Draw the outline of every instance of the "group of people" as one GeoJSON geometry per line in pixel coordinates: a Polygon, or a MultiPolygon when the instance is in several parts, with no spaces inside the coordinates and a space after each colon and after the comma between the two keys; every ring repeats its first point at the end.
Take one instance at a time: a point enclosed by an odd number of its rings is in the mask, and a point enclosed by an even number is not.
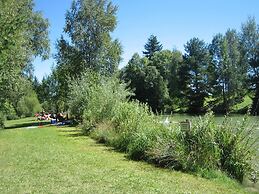
{"type": "Polygon", "coordinates": [[[64,114],[60,113],[57,114],[52,112],[48,113],[43,111],[42,112],[36,113],[35,116],[37,119],[38,120],[40,121],[45,120],[56,120],[56,122],[62,122],[66,119],[65,118],[64,114]]]}

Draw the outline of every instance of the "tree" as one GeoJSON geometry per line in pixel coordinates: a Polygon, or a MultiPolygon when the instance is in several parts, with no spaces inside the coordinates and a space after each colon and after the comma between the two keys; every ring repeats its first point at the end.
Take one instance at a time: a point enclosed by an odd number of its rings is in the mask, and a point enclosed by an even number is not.
{"type": "Polygon", "coordinates": [[[122,48],[118,40],[112,40],[111,35],[116,26],[116,15],[117,7],[107,0],[77,0],[72,3],[71,9],[66,14],[66,24],[64,28],[64,31],[69,39],[65,40],[63,35],[57,43],[57,48],[58,52],[56,55],[57,64],[56,71],[56,76],[60,89],[60,93],[58,96],[64,99],[65,105],[69,89],[69,80],[80,78],[81,74],[88,69],[99,73],[103,75],[112,75],[117,71],[119,63],[121,59],[122,48]]]}
{"type": "Polygon", "coordinates": [[[214,110],[222,112],[228,113],[234,105],[240,102],[244,96],[246,92],[245,85],[247,77],[247,67],[241,60],[240,44],[238,35],[235,30],[228,30],[225,35],[219,34],[214,37],[210,46],[210,51],[212,55],[212,62],[215,68],[215,79],[216,81],[214,93],[214,98],[217,99],[219,106],[214,110]]]}
{"type": "Polygon", "coordinates": [[[247,23],[242,24],[241,32],[240,36],[242,49],[241,51],[243,55],[243,60],[242,62],[248,65],[248,72],[249,78],[250,88],[254,93],[254,95],[252,107],[252,113],[254,114],[259,113],[259,27],[256,23],[255,18],[247,18],[249,19],[245,22],[247,23]]]}
{"type": "Polygon", "coordinates": [[[130,60],[128,64],[122,71],[122,78],[125,82],[129,83],[129,87],[134,91],[135,95],[132,96],[131,99],[136,99],[143,103],[147,103],[151,107],[153,111],[163,111],[166,102],[169,96],[168,95],[167,82],[163,78],[160,73],[155,66],[150,65],[150,61],[146,57],[142,58],[137,54],[134,54],[130,60]]]}
{"type": "Polygon", "coordinates": [[[42,110],[41,106],[38,100],[38,98],[35,92],[36,91],[31,90],[31,91],[32,92],[28,93],[19,100],[17,107],[17,114],[19,117],[23,116],[27,116],[27,117],[35,115],[33,114],[42,110]]]}
{"type": "Polygon", "coordinates": [[[188,78],[187,83],[188,88],[186,92],[187,92],[187,96],[189,103],[189,112],[194,113],[199,113],[205,111],[204,108],[204,103],[205,99],[208,95],[208,78],[207,71],[209,63],[209,53],[208,48],[204,41],[197,39],[199,38],[194,38],[187,42],[185,46],[186,55],[185,53],[184,58],[184,62],[186,65],[187,73],[189,74],[185,77],[188,78]]]}
{"type": "Polygon", "coordinates": [[[153,54],[152,60],[149,65],[156,67],[163,79],[168,89],[170,100],[168,101],[166,106],[167,112],[170,111],[170,112],[179,109],[180,104],[179,96],[180,98],[180,89],[178,79],[179,81],[179,68],[182,61],[183,60],[181,52],[176,50],[172,51],[168,50],[163,50],[153,54]]]}
{"type": "Polygon", "coordinates": [[[27,93],[23,86],[27,83],[27,79],[24,73],[31,69],[31,62],[35,56],[39,56],[43,59],[47,59],[49,52],[48,27],[48,21],[44,18],[40,12],[35,12],[33,8],[34,5],[32,0],[23,0],[19,1],[11,0],[1,0],[0,3],[1,10],[0,11],[0,109],[3,108],[5,103],[11,103],[14,107],[16,109],[18,99],[27,93]]]}
{"type": "Polygon", "coordinates": [[[69,61],[72,70],[71,74],[75,75],[83,71],[88,68],[102,74],[113,74],[117,69],[119,62],[120,62],[121,48],[120,44],[118,40],[112,40],[110,34],[115,29],[117,21],[116,20],[116,15],[117,7],[107,0],[78,0],[73,2],[71,8],[66,14],[66,24],[63,31],[69,36],[70,40],[66,41],[62,36],[57,45],[58,49],[57,60],[59,66],[66,65],[69,61]]]}
{"type": "Polygon", "coordinates": [[[144,45],[145,51],[143,51],[143,54],[149,59],[151,59],[153,56],[155,52],[161,51],[163,47],[162,44],[161,45],[159,41],[158,43],[157,37],[153,35],[151,35],[148,40],[146,44],[144,45]]]}
{"type": "Polygon", "coordinates": [[[144,102],[149,104],[151,107],[153,111],[164,111],[164,107],[167,101],[169,96],[168,93],[167,82],[165,82],[163,78],[160,74],[158,70],[153,66],[145,66],[143,70],[144,70],[144,90],[143,92],[145,96],[145,100],[144,102]]]}

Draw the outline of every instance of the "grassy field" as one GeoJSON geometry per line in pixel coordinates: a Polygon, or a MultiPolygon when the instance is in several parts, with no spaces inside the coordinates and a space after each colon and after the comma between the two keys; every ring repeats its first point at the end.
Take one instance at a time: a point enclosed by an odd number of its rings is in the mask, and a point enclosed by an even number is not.
{"type": "Polygon", "coordinates": [[[7,129],[0,131],[0,193],[104,193],[234,193],[249,193],[250,190],[229,179],[224,179],[208,180],[195,176],[165,169],[161,169],[145,163],[132,161],[125,158],[124,154],[115,152],[111,149],[95,143],[92,139],[81,135],[80,130],[70,127],[59,127],[40,124],[31,118],[17,121],[11,121],[7,123],[7,129]]]}

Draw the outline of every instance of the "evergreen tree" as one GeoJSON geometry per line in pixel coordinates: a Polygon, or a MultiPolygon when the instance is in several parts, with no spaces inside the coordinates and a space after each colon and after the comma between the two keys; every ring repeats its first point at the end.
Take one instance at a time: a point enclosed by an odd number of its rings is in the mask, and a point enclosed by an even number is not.
{"type": "Polygon", "coordinates": [[[187,66],[188,74],[187,79],[188,77],[187,84],[188,88],[186,92],[187,92],[187,96],[189,103],[189,112],[192,113],[199,113],[205,111],[204,108],[205,97],[209,96],[208,95],[208,78],[207,71],[209,64],[209,53],[208,48],[204,41],[198,39],[198,38],[194,38],[187,42],[185,46],[186,55],[185,53],[184,58],[184,62],[187,66]]]}
{"type": "Polygon", "coordinates": [[[157,37],[153,35],[151,35],[148,40],[146,44],[144,45],[145,51],[143,51],[143,54],[149,59],[151,59],[153,56],[155,52],[161,51],[163,47],[157,39],[157,37]]]}

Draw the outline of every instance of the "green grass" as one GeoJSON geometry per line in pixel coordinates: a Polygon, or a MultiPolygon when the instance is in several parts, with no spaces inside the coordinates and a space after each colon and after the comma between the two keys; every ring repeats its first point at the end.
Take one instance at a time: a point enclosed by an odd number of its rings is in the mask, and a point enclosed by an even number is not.
{"type": "Polygon", "coordinates": [[[204,179],[196,176],[173,171],[166,169],[160,169],[146,163],[131,161],[125,158],[124,154],[115,152],[111,149],[95,143],[92,139],[81,135],[80,130],[70,127],[64,127],[46,126],[39,128],[25,128],[31,125],[37,125],[37,123],[32,118],[15,121],[11,121],[7,123],[8,130],[0,130],[0,193],[236,193],[248,193],[248,190],[232,180],[226,178],[213,180],[204,179]]]}
{"type": "Polygon", "coordinates": [[[237,112],[247,107],[251,106],[253,101],[251,97],[248,95],[246,95],[243,99],[243,101],[241,103],[237,104],[233,107],[233,111],[236,112],[237,112]]]}

